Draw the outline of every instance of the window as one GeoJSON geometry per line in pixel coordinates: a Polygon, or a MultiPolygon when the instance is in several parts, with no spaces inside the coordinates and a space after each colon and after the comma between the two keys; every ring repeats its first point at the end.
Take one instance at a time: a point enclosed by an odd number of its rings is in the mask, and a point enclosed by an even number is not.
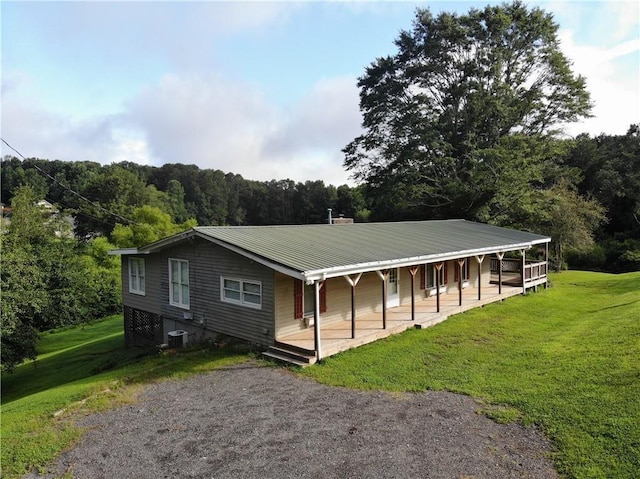
{"type": "MultiPolygon", "coordinates": [[[[462,268],[462,273],[463,281],[468,281],[470,277],[469,272],[469,262],[467,258],[465,258],[464,261],[462,268]]],[[[455,270],[455,276],[454,281],[457,282],[459,281],[459,265],[457,261],[454,262],[455,270]]]]}
{"type": "Polygon", "coordinates": [[[129,292],[135,294],[141,295],[145,295],[145,264],[144,259],[140,258],[129,258],[129,292]]]}
{"type": "MultiPolygon", "coordinates": [[[[426,289],[436,289],[436,278],[437,270],[435,264],[425,264],[426,284],[426,289]]],[[[445,261],[439,273],[439,283],[441,287],[447,284],[447,264],[445,261]]]]}
{"type": "Polygon", "coordinates": [[[189,262],[185,260],[171,259],[169,261],[169,278],[170,276],[169,288],[170,304],[182,308],[189,309],[190,305],[189,280],[189,262]]]}
{"type": "MultiPolygon", "coordinates": [[[[297,319],[301,319],[313,316],[315,311],[315,288],[314,284],[308,285],[302,280],[294,279],[294,317],[297,319]]],[[[320,303],[319,305],[320,313],[325,313],[327,310],[327,288],[326,286],[327,282],[323,281],[320,286],[319,295],[320,303]]]]}
{"type": "Polygon", "coordinates": [[[222,301],[241,305],[257,309],[261,309],[262,290],[262,286],[261,282],[221,277],[221,299],[222,301]]]}

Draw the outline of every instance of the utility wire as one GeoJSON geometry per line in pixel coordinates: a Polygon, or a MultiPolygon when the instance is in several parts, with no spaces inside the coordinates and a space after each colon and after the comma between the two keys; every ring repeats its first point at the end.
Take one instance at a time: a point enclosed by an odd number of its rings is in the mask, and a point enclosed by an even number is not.
{"type": "Polygon", "coordinates": [[[65,185],[45,171],[32,161],[26,158],[16,149],[7,142],[4,138],[0,138],[5,145],[12,150],[24,160],[28,162],[43,175],[47,177],[60,186],[95,207],[105,212],[114,217],[131,224],[138,225],[135,221],[131,220],[120,215],[112,212],[99,204],[87,198],[78,192],[66,185],[65,185]]]}

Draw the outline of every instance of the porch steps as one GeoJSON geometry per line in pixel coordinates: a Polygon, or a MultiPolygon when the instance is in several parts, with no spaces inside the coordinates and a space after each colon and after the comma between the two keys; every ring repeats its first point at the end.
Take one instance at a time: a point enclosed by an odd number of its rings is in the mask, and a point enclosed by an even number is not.
{"type": "Polygon", "coordinates": [[[302,367],[310,366],[316,362],[315,352],[313,351],[287,344],[277,342],[272,346],[270,346],[268,350],[262,353],[265,356],[276,361],[296,365],[302,367]]]}

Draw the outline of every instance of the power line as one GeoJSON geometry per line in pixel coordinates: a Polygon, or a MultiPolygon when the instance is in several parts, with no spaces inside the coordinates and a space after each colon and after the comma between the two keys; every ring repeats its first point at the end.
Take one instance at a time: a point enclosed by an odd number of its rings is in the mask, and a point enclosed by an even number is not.
{"type": "Polygon", "coordinates": [[[87,198],[78,192],[66,185],[65,185],[45,171],[32,161],[30,159],[26,158],[16,149],[7,142],[4,138],[0,138],[5,145],[16,153],[25,161],[29,162],[33,167],[43,175],[47,177],[60,186],[95,207],[118,219],[122,220],[130,224],[138,225],[135,221],[131,220],[109,210],[87,198]]]}

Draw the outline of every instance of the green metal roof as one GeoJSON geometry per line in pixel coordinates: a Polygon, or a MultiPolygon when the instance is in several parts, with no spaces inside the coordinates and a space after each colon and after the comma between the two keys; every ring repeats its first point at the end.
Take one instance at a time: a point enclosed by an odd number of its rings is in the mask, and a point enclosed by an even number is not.
{"type": "Polygon", "coordinates": [[[534,245],[550,241],[550,237],[464,220],[436,220],[428,221],[376,223],[360,223],[337,225],[229,226],[195,227],[191,231],[174,236],[140,249],[140,252],[151,252],[186,237],[195,235],[214,242],[290,275],[312,280],[385,268],[411,265],[474,255],[529,248],[534,245]]]}

